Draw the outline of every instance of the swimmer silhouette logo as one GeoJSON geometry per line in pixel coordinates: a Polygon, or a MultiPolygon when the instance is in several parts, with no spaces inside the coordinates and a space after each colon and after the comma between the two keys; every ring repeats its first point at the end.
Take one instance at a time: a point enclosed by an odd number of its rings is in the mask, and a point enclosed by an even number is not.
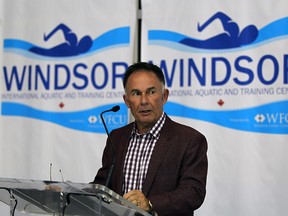
{"type": "Polygon", "coordinates": [[[4,52],[11,52],[18,55],[23,55],[30,58],[35,58],[39,59],[39,56],[43,58],[60,58],[81,57],[89,55],[93,55],[94,53],[102,51],[104,49],[111,49],[117,46],[124,46],[128,47],[130,42],[130,27],[121,27],[110,30],[104,33],[93,39],[88,34],[82,37],[78,37],[77,34],[70,27],[63,23],[61,23],[51,30],[44,31],[43,39],[43,43],[49,42],[55,34],[60,32],[63,36],[63,40],[59,44],[49,48],[34,44],[31,42],[20,39],[8,38],[4,39],[4,52]]]}
{"type": "Polygon", "coordinates": [[[91,37],[87,35],[83,37],[80,39],[78,39],[76,34],[67,26],[65,24],[61,23],[51,31],[48,35],[44,34],[44,41],[47,41],[59,31],[62,31],[65,40],[64,42],[49,49],[36,46],[31,47],[29,50],[30,52],[45,56],[58,57],[65,57],[79,55],[84,53],[88,51],[91,47],[93,42],[91,37]]]}
{"type": "Polygon", "coordinates": [[[221,12],[218,12],[214,15],[203,24],[201,26],[198,22],[198,31],[200,32],[204,31],[206,27],[207,27],[216,20],[220,20],[223,27],[224,32],[205,40],[199,40],[191,38],[185,38],[179,41],[182,44],[193,47],[205,49],[226,49],[239,47],[247,45],[252,43],[257,38],[258,34],[258,30],[255,25],[247,25],[244,29],[240,31],[239,27],[236,22],[233,21],[230,17],[225,14],[221,12]]]}
{"type": "Polygon", "coordinates": [[[214,35],[209,38],[204,40],[195,38],[175,32],[171,31],[161,30],[148,30],[148,40],[149,44],[154,44],[162,46],[167,46],[174,49],[183,50],[183,51],[190,47],[191,49],[188,51],[196,52],[200,49],[202,53],[206,49],[206,51],[233,49],[242,49],[263,45],[261,44],[266,44],[282,36],[288,36],[288,17],[285,17],[270,23],[260,29],[258,29],[254,24],[249,24],[241,29],[236,22],[226,14],[222,12],[217,12],[209,18],[203,23],[198,23],[197,31],[200,33],[205,31],[207,27],[211,25],[216,21],[220,21],[223,29],[221,33],[214,35]]]}

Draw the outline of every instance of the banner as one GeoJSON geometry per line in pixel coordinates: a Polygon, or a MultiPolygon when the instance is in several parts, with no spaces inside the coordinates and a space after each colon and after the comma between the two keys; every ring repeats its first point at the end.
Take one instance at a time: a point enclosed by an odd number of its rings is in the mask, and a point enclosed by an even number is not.
{"type": "Polygon", "coordinates": [[[127,124],[128,120],[127,108],[122,99],[123,93],[122,78],[126,69],[134,60],[134,49],[136,14],[137,5],[132,1],[126,0],[119,2],[111,1],[79,0],[45,1],[31,0],[27,1],[11,0],[1,1],[2,10],[0,24],[2,30],[1,39],[1,75],[0,158],[0,177],[8,177],[52,180],[59,181],[88,182],[92,181],[101,165],[102,152],[107,138],[99,113],[119,104],[121,109],[116,113],[110,112],[103,115],[109,131],[127,124]]]}
{"type": "Polygon", "coordinates": [[[235,1],[170,1],[160,0],[156,1],[142,0],[142,61],[150,61],[160,66],[165,74],[167,87],[170,91],[168,102],[165,106],[165,111],[178,122],[192,126],[204,134],[208,140],[208,154],[209,164],[206,200],[201,208],[196,211],[196,215],[225,215],[229,216],[282,215],[286,214],[287,210],[288,189],[287,158],[284,153],[288,150],[287,142],[288,126],[288,56],[287,52],[288,16],[284,1],[235,1]]]}
{"type": "MultiPolygon", "coordinates": [[[[287,51],[288,17],[285,0],[269,1],[187,0],[178,1],[156,0],[141,0],[142,20],[141,51],[142,61],[152,61],[163,69],[170,92],[169,101],[165,106],[165,110],[175,121],[195,127],[207,137],[209,166],[207,185],[207,195],[204,203],[195,215],[248,216],[285,215],[288,210],[287,204],[288,196],[287,152],[288,124],[288,56],[287,51]]],[[[104,115],[109,131],[126,124],[129,120],[126,107],[122,99],[123,92],[122,77],[127,67],[135,60],[137,9],[136,1],[127,0],[117,1],[84,0],[38,1],[5,0],[0,2],[0,63],[1,67],[0,80],[0,177],[8,177],[80,182],[91,182],[101,164],[101,158],[106,136],[100,116],[101,112],[118,104],[122,108],[116,113],[105,113],[104,115]]]]}

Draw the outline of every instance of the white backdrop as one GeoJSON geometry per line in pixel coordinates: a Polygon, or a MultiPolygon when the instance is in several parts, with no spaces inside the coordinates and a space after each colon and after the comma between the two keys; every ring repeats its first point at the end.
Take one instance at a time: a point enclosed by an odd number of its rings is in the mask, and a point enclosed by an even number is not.
{"type": "MultiPolygon", "coordinates": [[[[206,199],[202,207],[196,211],[196,215],[257,216],[285,215],[288,209],[286,203],[288,199],[287,149],[288,119],[288,71],[287,44],[288,26],[286,4],[285,0],[273,1],[244,1],[162,0],[142,0],[142,27],[141,55],[143,61],[152,61],[162,67],[166,75],[167,84],[170,91],[170,102],[165,106],[165,110],[173,119],[194,127],[206,135],[209,146],[208,156],[209,168],[206,199]],[[223,47],[227,39],[216,48],[210,48],[215,42],[207,44],[206,40],[223,32],[223,27],[219,19],[215,19],[207,28],[200,32],[197,28],[219,11],[235,22],[241,30],[251,24],[257,26],[258,38],[244,47],[223,47]],[[196,43],[186,44],[179,42],[184,39],[197,39],[196,43]]],[[[93,179],[101,163],[101,157],[106,137],[99,116],[100,112],[120,103],[121,109],[117,114],[107,114],[108,129],[123,126],[128,120],[127,111],[122,101],[122,91],[121,75],[127,66],[135,60],[137,48],[136,22],[137,0],[109,1],[87,0],[37,1],[5,0],[0,2],[0,59],[1,67],[0,80],[1,84],[0,147],[0,177],[39,179],[49,179],[50,162],[52,165],[52,180],[62,181],[59,171],[61,169],[65,180],[77,182],[89,182],[93,179]],[[60,24],[65,24],[80,39],[87,35],[92,39],[93,43],[89,50],[77,55],[69,56],[58,51],[52,52],[50,48],[58,45],[65,40],[60,30],[48,40],[43,39],[60,24]],[[36,46],[41,49],[40,53],[35,53],[31,48],[36,46]]]]}
{"type": "MultiPolygon", "coordinates": [[[[287,211],[288,187],[287,158],[285,152],[287,152],[288,116],[287,47],[287,37],[288,17],[287,10],[283,7],[286,1],[219,1],[183,1],[147,0],[142,3],[143,10],[142,55],[144,61],[150,61],[161,66],[166,74],[167,82],[170,92],[170,102],[165,105],[165,109],[174,119],[192,126],[199,130],[207,136],[209,167],[206,199],[202,207],[196,211],[196,215],[258,216],[285,215],[287,211]],[[255,25],[258,31],[258,36],[253,42],[240,46],[235,43],[240,41],[239,34],[232,40],[235,29],[229,29],[229,24],[233,21],[238,25],[240,32],[248,25],[255,25]],[[225,31],[231,36],[221,40],[215,36],[223,37],[225,31]],[[184,43],[184,38],[189,38],[190,43],[184,43]],[[221,20],[227,25],[225,30],[221,20]],[[200,28],[207,22],[206,28],[200,28]],[[231,41],[230,46],[225,46],[231,41]]],[[[254,36],[250,34],[248,38],[254,36]]]]}
{"type": "MultiPolygon", "coordinates": [[[[86,1],[86,4],[78,0],[40,2],[36,0],[30,0],[26,2],[14,0],[15,1],[4,1],[3,35],[1,41],[4,41],[3,65],[1,69],[1,95],[2,103],[1,130],[1,177],[8,177],[43,179],[49,178],[49,165],[53,163],[53,180],[60,180],[59,169],[61,169],[66,180],[85,182],[91,181],[99,167],[99,162],[106,137],[102,124],[99,120],[100,112],[122,102],[122,81],[120,76],[124,73],[126,68],[133,60],[134,52],[133,48],[136,17],[135,9],[136,5],[130,1],[124,1],[112,4],[116,7],[111,8],[111,1],[86,1]],[[43,35],[47,35],[60,24],[65,24],[80,39],[87,35],[94,41],[90,49],[81,55],[69,56],[50,56],[45,53],[41,54],[33,53],[28,49],[33,45],[47,49],[56,46],[65,40],[61,31],[56,32],[49,40],[44,41],[43,35]],[[97,122],[92,122],[94,116],[97,122]]],[[[123,124],[120,120],[127,122],[127,114],[124,108],[122,118],[116,123],[111,121],[106,123],[113,128],[123,124]]]]}
{"type": "MultiPolygon", "coordinates": [[[[62,181],[60,168],[65,181],[82,182],[87,183],[93,180],[101,164],[102,152],[107,138],[99,115],[101,111],[112,108],[115,104],[120,105],[121,109],[118,113],[108,113],[104,115],[109,130],[126,124],[128,120],[128,114],[122,100],[123,89],[121,76],[132,62],[135,55],[134,44],[135,44],[136,2],[127,0],[119,2],[87,0],[42,1],[32,0],[27,1],[11,0],[0,2],[1,12],[0,24],[1,30],[0,40],[1,48],[1,72],[0,76],[1,84],[0,148],[0,177],[13,178],[62,181]],[[81,41],[86,35],[88,39],[86,51],[81,41]],[[72,48],[73,36],[69,33],[73,33],[77,38],[76,46],[72,48]],[[56,47],[66,41],[63,52],[56,47]],[[64,49],[69,49],[76,54],[71,56],[64,49]],[[33,52],[33,47],[41,51],[33,52]],[[50,164],[52,164],[52,169],[50,177],[50,164]],[[51,37],[47,36],[52,32],[51,37]]],[[[9,211],[1,204],[0,209],[1,215],[9,211]]]]}

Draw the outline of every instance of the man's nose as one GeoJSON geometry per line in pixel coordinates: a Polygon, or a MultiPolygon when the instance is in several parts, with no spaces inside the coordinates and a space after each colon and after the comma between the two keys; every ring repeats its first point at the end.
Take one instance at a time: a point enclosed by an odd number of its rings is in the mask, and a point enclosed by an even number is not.
{"type": "Polygon", "coordinates": [[[149,96],[145,93],[144,92],[141,96],[141,104],[147,104],[149,102],[148,97],[149,96]]]}

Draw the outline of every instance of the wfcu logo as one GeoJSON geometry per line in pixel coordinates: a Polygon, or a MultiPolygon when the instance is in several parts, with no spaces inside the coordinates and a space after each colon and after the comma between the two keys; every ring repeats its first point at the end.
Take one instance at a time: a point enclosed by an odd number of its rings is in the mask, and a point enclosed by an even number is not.
{"type": "MultiPolygon", "coordinates": [[[[116,83],[122,83],[122,77],[129,64],[124,61],[113,61],[109,64],[99,61],[95,61],[95,57],[91,61],[86,60],[100,53],[109,50],[114,52],[120,47],[127,47],[129,50],[130,42],[130,27],[120,27],[108,31],[93,39],[90,35],[78,36],[81,34],[74,32],[67,24],[62,23],[49,30],[44,29],[43,40],[42,46],[25,40],[12,38],[4,38],[4,54],[7,60],[2,68],[3,78],[1,85],[4,89],[1,96],[2,102],[2,115],[13,116],[22,116],[52,122],[72,129],[91,132],[104,132],[102,122],[97,114],[117,104],[116,99],[120,97],[122,102],[122,93],[116,89],[116,83]],[[71,110],[79,104],[88,103],[92,101],[102,101],[98,104],[106,104],[100,106],[83,110],[71,110]],[[35,108],[32,104],[45,104],[45,109],[35,108]],[[53,108],[57,111],[45,110],[46,106],[52,108],[54,103],[58,103],[58,106],[53,108]],[[50,41],[53,41],[55,37],[60,41],[52,46],[50,41]],[[63,40],[59,40],[59,35],[61,35],[63,40]],[[104,103],[109,100],[113,103],[104,103]]],[[[105,115],[109,128],[112,129],[127,124],[127,107],[122,103],[120,111],[116,113],[108,113],[105,115]]]]}
{"type": "Polygon", "coordinates": [[[268,113],[260,113],[255,116],[255,127],[266,128],[283,128],[287,130],[288,130],[288,112],[284,113],[280,112],[270,112],[268,113]]]}
{"type": "Polygon", "coordinates": [[[215,123],[232,129],[264,133],[287,134],[288,92],[288,53],[284,48],[287,43],[288,31],[288,17],[276,20],[260,28],[251,23],[241,26],[226,13],[220,11],[197,23],[197,27],[194,31],[200,34],[215,28],[213,24],[217,23],[217,33],[202,38],[185,35],[175,31],[154,29],[148,31],[148,41],[150,45],[158,48],[165,47],[166,51],[163,55],[168,57],[152,60],[164,70],[168,87],[176,90],[170,91],[170,101],[174,96],[176,102],[170,102],[166,106],[166,110],[171,114],[215,123]],[[207,106],[205,110],[191,107],[196,104],[206,103],[215,99],[215,105],[218,109],[209,110],[207,106]],[[235,104],[235,110],[225,109],[225,104],[235,104]],[[254,106],[257,100],[252,98],[257,98],[264,103],[254,106]],[[243,108],[247,101],[251,102],[251,107],[243,108]],[[283,43],[283,50],[279,49],[279,43],[283,43]],[[236,108],[242,98],[241,108],[236,108]],[[263,127],[265,122],[271,126],[263,127]],[[277,44],[277,49],[273,46],[277,44]],[[182,99],[183,103],[178,103],[182,99]]]}

